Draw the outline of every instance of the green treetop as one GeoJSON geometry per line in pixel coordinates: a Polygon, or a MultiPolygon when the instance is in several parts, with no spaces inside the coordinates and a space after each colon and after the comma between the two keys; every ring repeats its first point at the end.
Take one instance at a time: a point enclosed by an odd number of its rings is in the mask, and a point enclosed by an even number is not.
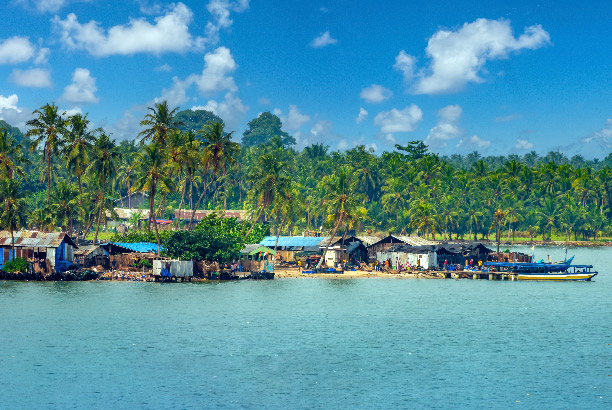
{"type": "Polygon", "coordinates": [[[287,133],[281,130],[282,126],[282,123],[279,117],[269,112],[265,112],[252,120],[248,124],[248,128],[243,134],[242,145],[248,147],[254,146],[267,143],[274,137],[277,136],[281,139],[283,147],[286,148],[296,144],[295,138],[294,138],[287,133]]]}

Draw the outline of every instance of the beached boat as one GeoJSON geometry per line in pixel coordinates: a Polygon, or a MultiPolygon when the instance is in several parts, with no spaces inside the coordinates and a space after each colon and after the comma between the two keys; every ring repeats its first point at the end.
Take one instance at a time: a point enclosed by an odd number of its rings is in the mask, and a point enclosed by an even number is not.
{"type": "Polygon", "coordinates": [[[487,262],[483,264],[485,268],[499,272],[506,272],[510,275],[519,280],[547,280],[560,281],[564,280],[575,281],[589,281],[599,273],[593,270],[593,265],[571,265],[573,257],[568,260],[554,263],[541,263],[543,262],[531,263],[499,262],[487,262]]]}

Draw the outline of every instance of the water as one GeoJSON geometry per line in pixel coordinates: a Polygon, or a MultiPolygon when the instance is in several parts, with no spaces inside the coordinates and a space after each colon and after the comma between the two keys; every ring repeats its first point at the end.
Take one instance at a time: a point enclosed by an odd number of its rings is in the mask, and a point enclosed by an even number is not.
{"type": "MultiPolygon", "coordinates": [[[[600,272],[593,282],[548,283],[453,280],[339,280],[301,279],[213,284],[97,283],[36,283],[0,282],[0,408],[37,408],[226,408],[230,409],[357,408],[610,408],[612,404],[612,282],[610,249],[573,249],[577,263],[594,263],[600,272]]],[[[539,249],[536,257],[563,258],[562,248],[539,249]]]]}

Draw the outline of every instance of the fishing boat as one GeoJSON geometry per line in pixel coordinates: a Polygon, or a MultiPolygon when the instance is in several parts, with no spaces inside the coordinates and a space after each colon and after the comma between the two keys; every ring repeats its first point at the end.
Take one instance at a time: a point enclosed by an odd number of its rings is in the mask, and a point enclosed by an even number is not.
{"type": "Polygon", "coordinates": [[[573,257],[568,260],[550,263],[536,262],[532,263],[502,262],[487,262],[483,264],[485,268],[499,272],[506,272],[515,279],[522,280],[547,280],[560,281],[564,280],[575,281],[589,281],[599,273],[593,270],[593,265],[572,265],[573,257]]]}

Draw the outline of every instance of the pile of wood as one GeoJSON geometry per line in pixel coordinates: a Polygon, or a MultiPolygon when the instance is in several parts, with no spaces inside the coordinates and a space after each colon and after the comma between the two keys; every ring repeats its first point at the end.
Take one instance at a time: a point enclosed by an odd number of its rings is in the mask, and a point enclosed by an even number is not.
{"type": "Polygon", "coordinates": [[[199,261],[195,263],[195,271],[200,274],[202,274],[206,276],[210,273],[215,272],[219,272],[220,270],[220,266],[218,262],[199,261]]]}
{"type": "Polygon", "coordinates": [[[125,253],[127,254],[111,255],[110,258],[111,267],[114,260],[115,264],[115,268],[116,270],[132,268],[136,263],[142,260],[146,260],[152,264],[154,259],[168,259],[159,257],[154,253],[125,253]]]}

